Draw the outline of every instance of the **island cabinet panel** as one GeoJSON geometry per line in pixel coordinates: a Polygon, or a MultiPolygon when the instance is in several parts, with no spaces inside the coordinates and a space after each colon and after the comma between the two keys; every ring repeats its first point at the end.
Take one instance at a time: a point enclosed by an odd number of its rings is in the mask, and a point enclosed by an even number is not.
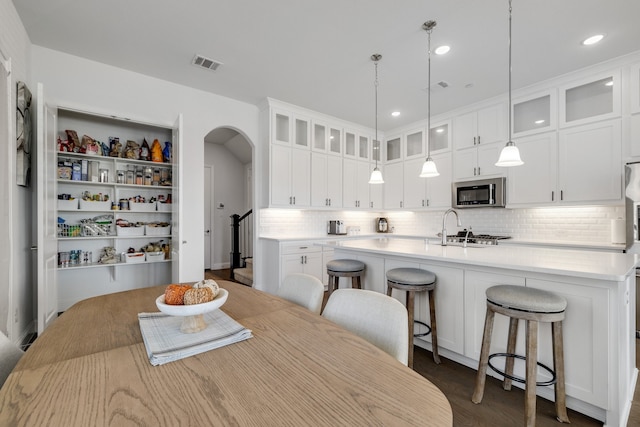
{"type": "MultiPolygon", "coordinates": [[[[608,327],[610,316],[610,288],[527,278],[527,286],[552,292],[562,296],[567,300],[566,318],[563,322],[564,354],[565,362],[565,370],[567,395],[589,402],[598,406],[607,407],[609,397],[608,390],[608,371],[600,367],[611,365],[608,327]]],[[[549,366],[553,366],[551,339],[551,328],[541,324],[538,339],[539,350],[538,361],[549,366]]],[[[539,371],[540,381],[546,381],[552,378],[545,372],[539,371]]],[[[517,352],[524,355],[524,346],[517,352]]]]}
{"type": "MultiPolygon", "coordinates": [[[[525,286],[525,278],[471,270],[465,270],[464,275],[464,332],[465,336],[464,355],[476,361],[480,360],[480,353],[486,314],[486,290],[490,287],[501,284],[508,285],[525,286]]],[[[509,320],[506,316],[496,315],[494,319],[494,325],[491,343],[491,353],[506,352],[509,320]]],[[[524,348],[524,322],[520,323],[518,337],[518,349],[524,348]]]]}

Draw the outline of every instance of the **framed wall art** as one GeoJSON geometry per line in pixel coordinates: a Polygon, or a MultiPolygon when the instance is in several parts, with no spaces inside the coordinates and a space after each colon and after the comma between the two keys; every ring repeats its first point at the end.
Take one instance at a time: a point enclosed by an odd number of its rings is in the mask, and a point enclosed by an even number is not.
{"type": "Polygon", "coordinates": [[[31,111],[31,107],[32,95],[25,83],[19,81],[17,84],[17,89],[16,132],[16,144],[17,148],[16,159],[16,181],[19,186],[29,186],[31,179],[32,128],[31,111]]]}

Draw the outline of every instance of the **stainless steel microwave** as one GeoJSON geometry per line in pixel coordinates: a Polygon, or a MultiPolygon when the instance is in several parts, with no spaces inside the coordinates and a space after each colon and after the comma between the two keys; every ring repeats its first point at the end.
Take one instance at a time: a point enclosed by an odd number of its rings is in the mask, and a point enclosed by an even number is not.
{"type": "Polygon", "coordinates": [[[461,182],[456,182],[452,184],[453,189],[452,194],[452,205],[457,208],[488,207],[505,207],[506,202],[505,187],[505,177],[461,182]]]}

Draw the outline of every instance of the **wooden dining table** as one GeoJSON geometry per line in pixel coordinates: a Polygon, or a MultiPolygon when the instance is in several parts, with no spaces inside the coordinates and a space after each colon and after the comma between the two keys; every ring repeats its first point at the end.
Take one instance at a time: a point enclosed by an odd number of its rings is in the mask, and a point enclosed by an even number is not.
{"type": "Polygon", "coordinates": [[[159,366],[150,365],[137,315],[142,312],[156,312],[155,299],[164,292],[164,285],[99,296],[81,301],[62,314],[30,347],[0,390],[0,426],[370,426],[452,426],[452,411],[448,400],[434,384],[366,341],[318,315],[276,296],[231,282],[217,281],[230,293],[221,310],[253,332],[253,338],[159,366]]]}

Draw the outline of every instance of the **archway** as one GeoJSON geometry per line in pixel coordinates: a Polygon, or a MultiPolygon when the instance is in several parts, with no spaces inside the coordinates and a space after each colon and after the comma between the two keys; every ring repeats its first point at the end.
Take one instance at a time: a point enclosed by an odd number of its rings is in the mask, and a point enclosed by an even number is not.
{"type": "MultiPolygon", "coordinates": [[[[228,270],[232,261],[232,250],[231,215],[242,216],[254,208],[255,189],[254,176],[255,146],[242,131],[229,127],[218,127],[207,134],[204,139],[204,162],[205,168],[204,197],[205,203],[204,222],[204,262],[205,270],[228,270]]],[[[242,259],[252,258],[255,237],[253,217],[252,215],[245,221],[241,243],[242,259]]],[[[247,273],[248,277],[236,277],[236,280],[252,285],[252,271],[237,271],[243,276],[247,273]]]]}

